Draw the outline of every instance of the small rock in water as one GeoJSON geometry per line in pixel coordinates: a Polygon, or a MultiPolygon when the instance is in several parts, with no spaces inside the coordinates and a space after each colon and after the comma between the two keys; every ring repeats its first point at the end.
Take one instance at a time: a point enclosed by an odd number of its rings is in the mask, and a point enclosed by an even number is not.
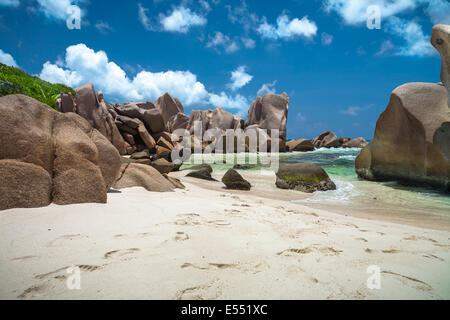
{"type": "Polygon", "coordinates": [[[293,164],[281,164],[277,173],[276,186],[282,189],[292,189],[304,192],[311,193],[318,191],[336,190],[336,186],[325,171],[317,165],[304,163],[297,163],[293,164]]]}

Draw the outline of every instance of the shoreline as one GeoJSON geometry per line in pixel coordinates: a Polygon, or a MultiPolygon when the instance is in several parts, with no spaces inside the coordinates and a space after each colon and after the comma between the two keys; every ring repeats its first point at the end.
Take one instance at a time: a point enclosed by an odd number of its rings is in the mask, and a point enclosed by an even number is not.
{"type": "MultiPolygon", "coordinates": [[[[2,253],[0,268],[0,297],[4,299],[277,299],[417,299],[449,299],[450,233],[388,222],[348,216],[287,201],[292,194],[282,196],[283,200],[276,200],[255,190],[255,194],[230,191],[209,186],[211,183],[181,177],[186,189],[166,193],[148,192],[141,188],[131,188],[108,193],[108,204],[87,204],[63,206],[52,205],[43,208],[5,210],[0,216],[0,236],[2,253]],[[81,290],[68,290],[65,285],[67,276],[66,268],[72,265],[80,266],[82,278],[81,290]],[[382,286],[380,290],[371,290],[366,287],[367,269],[371,265],[380,265],[382,286]]],[[[172,176],[185,175],[183,171],[172,176]]]]}

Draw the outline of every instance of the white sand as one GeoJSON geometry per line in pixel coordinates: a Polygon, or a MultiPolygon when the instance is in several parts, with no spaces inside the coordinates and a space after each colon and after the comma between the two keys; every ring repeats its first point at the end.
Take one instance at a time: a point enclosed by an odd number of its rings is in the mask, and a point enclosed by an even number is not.
{"type": "Polygon", "coordinates": [[[184,178],[187,189],[169,193],[151,193],[137,187],[108,194],[108,204],[90,204],[63,206],[54,205],[37,209],[16,209],[0,212],[0,298],[5,299],[308,299],[354,299],[403,298],[450,299],[450,232],[425,229],[383,221],[370,220],[335,214],[328,210],[313,209],[287,201],[293,193],[280,190],[271,197],[263,193],[229,192],[220,188],[220,183],[200,182],[194,179],[184,178]],[[68,290],[66,286],[66,268],[73,265],[81,266],[81,290],[68,290]],[[367,269],[371,265],[378,265],[381,270],[381,289],[369,290],[366,285],[367,269]]]}

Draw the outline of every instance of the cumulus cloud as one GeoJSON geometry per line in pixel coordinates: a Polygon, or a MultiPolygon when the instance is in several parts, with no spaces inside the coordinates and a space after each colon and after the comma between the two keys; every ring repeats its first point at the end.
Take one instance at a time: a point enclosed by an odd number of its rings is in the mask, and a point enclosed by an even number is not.
{"type": "Polygon", "coordinates": [[[392,51],[395,47],[391,41],[389,40],[384,40],[382,44],[379,51],[374,55],[376,55],[381,56],[379,55],[384,55],[392,51]]]}
{"type": "Polygon", "coordinates": [[[277,82],[277,80],[275,80],[271,83],[267,83],[263,84],[261,88],[258,90],[257,95],[260,96],[264,95],[265,94],[275,94],[276,90],[275,86],[277,82]]]}
{"type": "Polygon", "coordinates": [[[237,69],[231,72],[231,82],[228,86],[234,91],[241,88],[249,83],[253,78],[254,77],[246,72],[247,67],[245,66],[239,66],[237,69]]]}
{"type": "Polygon", "coordinates": [[[70,0],[37,0],[38,7],[40,11],[44,13],[46,17],[61,20],[66,20],[69,15],[67,12],[68,7],[72,5],[79,5],[86,0],[74,0],[76,1],[70,0]]]}
{"type": "Polygon", "coordinates": [[[220,32],[215,32],[214,36],[213,37],[209,36],[209,40],[206,45],[207,48],[213,48],[217,50],[223,49],[227,53],[231,53],[235,52],[239,50],[239,46],[236,41],[231,39],[226,35],[220,32]]]}
{"type": "Polygon", "coordinates": [[[435,24],[450,24],[450,2],[447,1],[449,0],[429,0],[429,5],[426,10],[427,13],[430,17],[431,21],[435,24]]]}
{"type": "Polygon", "coordinates": [[[17,7],[20,5],[20,1],[18,0],[0,0],[0,6],[17,7]]]}
{"type": "Polygon", "coordinates": [[[228,19],[231,23],[235,24],[237,23],[243,27],[247,33],[250,29],[256,28],[258,24],[260,19],[258,18],[256,14],[250,12],[247,5],[245,1],[242,1],[240,6],[233,7],[229,5],[224,6],[228,9],[228,19]]]}
{"type": "Polygon", "coordinates": [[[360,112],[365,111],[373,107],[373,105],[369,105],[367,106],[362,107],[358,106],[351,106],[346,109],[340,111],[340,113],[352,116],[357,116],[360,112]]]}
{"type": "Polygon", "coordinates": [[[276,26],[268,23],[266,18],[264,17],[262,22],[257,29],[257,31],[263,38],[274,39],[284,38],[287,39],[294,38],[300,36],[307,38],[311,38],[315,36],[317,32],[318,28],[314,21],[310,21],[306,15],[301,19],[295,18],[290,20],[288,16],[282,13],[277,19],[276,26]]]}
{"type": "Polygon", "coordinates": [[[256,48],[255,47],[255,40],[252,39],[248,37],[242,37],[241,40],[245,48],[250,49],[256,48]]]}
{"type": "Polygon", "coordinates": [[[11,54],[9,54],[0,49],[0,62],[9,66],[18,67],[18,66],[11,54]]]}
{"type": "Polygon", "coordinates": [[[428,56],[432,55],[436,53],[429,40],[430,36],[424,34],[421,26],[415,22],[409,21],[395,17],[392,17],[389,23],[388,27],[391,33],[404,38],[405,42],[398,50],[397,53],[399,55],[412,56],[428,56]]]}
{"type": "Polygon", "coordinates": [[[191,27],[199,26],[203,26],[207,23],[207,19],[204,17],[193,12],[188,8],[182,7],[175,8],[169,15],[159,14],[160,22],[162,26],[165,31],[183,33],[187,33],[191,27]]]}
{"type": "Polygon", "coordinates": [[[208,92],[203,84],[197,80],[197,76],[189,71],[179,71],[151,72],[142,70],[133,78],[129,78],[124,70],[108,58],[104,51],[95,51],[83,44],[78,44],[67,48],[64,62],[62,66],[48,62],[44,64],[40,75],[42,79],[55,83],[62,83],[72,87],[77,87],[87,82],[92,82],[98,90],[102,90],[109,101],[114,102],[121,102],[133,100],[149,100],[153,101],[166,92],[178,98],[185,106],[206,106],[210,105],[239,110],[248,107],[248,102],[246,98],[239,95],[234,96],[228,95],[224,92],[217,94],[208,92]]]}

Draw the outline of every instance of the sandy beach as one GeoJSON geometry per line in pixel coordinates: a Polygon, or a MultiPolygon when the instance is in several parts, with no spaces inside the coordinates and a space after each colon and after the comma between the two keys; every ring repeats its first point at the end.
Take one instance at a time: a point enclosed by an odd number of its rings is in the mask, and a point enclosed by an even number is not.
{"type": "Polygon", "coordinates": [[[186,170],[170,174],[180,177],[187,189],[164,193],[148,192],[141,188],[130,188],[108,193],[108,203],[59,206],[53,204],[48,207],[33,209],[13,209],[2,212],[0,216],[0,284],[0,299],[381,299],[450,299],[450,234],[448,225],[440,230],[396,223],[371,217],[358,218],[358,212],[335,213],[331,205],[327,210],[310,207],[290,201],[310,196],[296,191],[259,192],[257,187],[251,192],[225,190],[220,182],[209,182],[184,177],[186,170]],[[66,285],[67,269],[70,265],[81,268],[81,290],[69,290],[66,285]],[[381,272],[381,289],[371,289],[365,284],[368,278],[367,267],[377,265],[381,272]]]}

